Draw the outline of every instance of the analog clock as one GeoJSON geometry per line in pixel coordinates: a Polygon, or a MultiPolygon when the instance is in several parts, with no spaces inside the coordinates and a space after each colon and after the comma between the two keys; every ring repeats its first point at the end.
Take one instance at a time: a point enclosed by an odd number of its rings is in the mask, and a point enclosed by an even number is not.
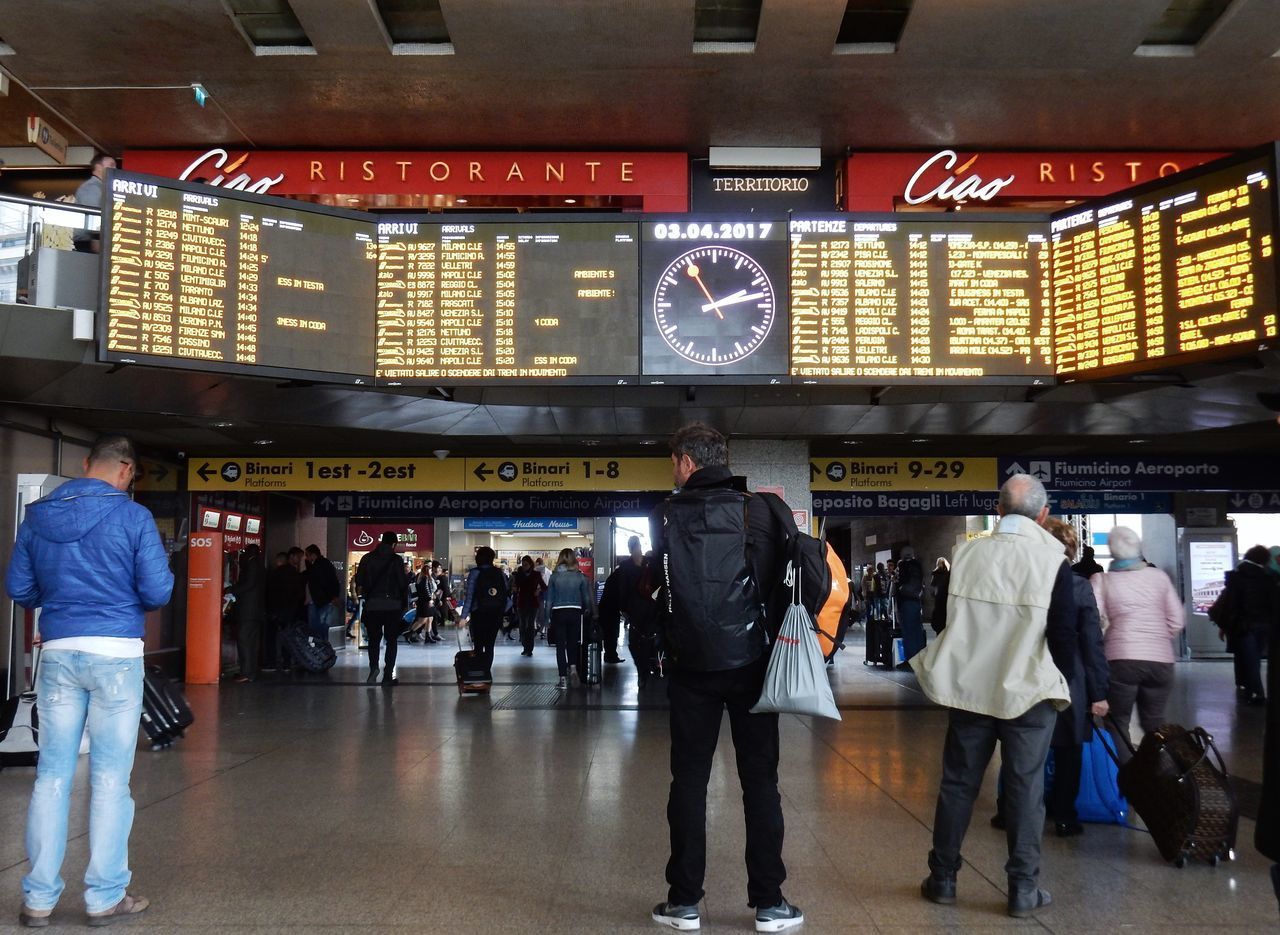
{"type": "Polygon", "coordinates": [[[766,271],[757,260],[738,248],[722,245],[707,245],[694,248],[676,257],[661,274],[653,296],[653,313],[659,333],[666,344],[679,356],[696,364],[715,367],[741,361],[760,348],[772,329],[776,312],[775,292],[766,271]]]}

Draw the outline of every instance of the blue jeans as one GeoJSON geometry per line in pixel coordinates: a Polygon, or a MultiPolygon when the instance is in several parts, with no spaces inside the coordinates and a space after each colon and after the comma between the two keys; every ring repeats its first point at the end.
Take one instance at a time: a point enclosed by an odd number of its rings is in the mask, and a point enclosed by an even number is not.
{"type": "Polygon", "coordinates": [[[90,858],[85,875],[87,912],[107,911],[122,899],[132,876],[128,866],[128,841],[135,811],[129,783],[138,737],[143,691],[143,659],[121,659],[82,652],[56,649],[43,652],[37,686],[40,752],[26,828],[26,848],[32,871],[22,880],[25,906],[38,910],[53,909],[65,886],[60,872],[66,848],[71,789],[86,721],[91,745],[89,830],[90,858]]]}
{"type": "Polygon", "coordinates": [[[926,641],[922,619],[922,606],[919,600],[899,599],[898,604],[898,621],[902,632],[904,656],[907,661],[925,649],[926,641]]]}
{"type": "Polygon", "coordinates": [[[318,641],[329,642],[329,629],[332,624],[336,609],[333,604],[319,605],[311,604],[307,605],[309,629],[311,635],[318,641]]]}

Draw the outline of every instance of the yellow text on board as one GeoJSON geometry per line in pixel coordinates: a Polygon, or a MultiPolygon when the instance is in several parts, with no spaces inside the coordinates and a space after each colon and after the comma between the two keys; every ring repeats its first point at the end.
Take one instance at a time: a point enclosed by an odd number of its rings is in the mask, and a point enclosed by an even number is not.
{"type": "Polygon", "coordinates": [[[961,491],[998,489],[996,458],[957,458],[932,456],[912,458],[812,459],[810,463],[811,489],[817,491],[869,490],[874,491],[961,491]]]}
{"type": "Polygon", "coordinates": [[[669,490],[673,487],[672,464],[669,458],[499,458],[467,458],[466,491],[592,491],[669,490]]]}
{"type": "Polygon", "coordinates": [[[499,457],[452,459],[416,458],[194,458],[187,464],[188,483],[190,491],[404,491],[411,492],[440,491],[540,491],[559,492],[670,490],[673,484],[670,458],[598,458],[536,459],[499,457]]]}

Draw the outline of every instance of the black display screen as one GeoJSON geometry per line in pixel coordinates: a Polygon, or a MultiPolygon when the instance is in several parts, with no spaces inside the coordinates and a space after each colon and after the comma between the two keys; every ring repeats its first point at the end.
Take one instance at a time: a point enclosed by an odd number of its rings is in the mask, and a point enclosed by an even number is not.
{"type": "Polygon", "coordinates": [[[787,325],[787,231],[785,219],[673,217],[665,220],[646,219],[643,225],[642,264],[642,374],[645,381],[701,382],[712,380],[751,382],[785,379],[788,367],[787,325]]]}
{"type": "Polygon", "coordinates": [[[880,217],[859,215],[795,217],[790,221],[791,375],[802,382],[918,382],[1049,381],[1053,374],[1047,226],[1042,222],[998,221],[961,217],[931,220],[899,214],[880,217]]]}
{"type": "Polygon", "coordinates": [[[1060,376],[1090,378],[1155,370],[1254,349],[1277,335],[1277,291],[1274,246],[1277,208],[1275,150],[1219,161],[1052,216],[1055,357],[1060,376]]]}
{"type": "Polygon", "coordinates": [[[333,381],[372,383],[375,240],[372,220],[332,209],[117,171],[109,177],[103,224],[103,283],[99,349],[101,359],[243,373],[320,375],[333,381]]]}
{"type": "Polygon", "coordinates": [[[435,221],[418,218],[389,218],[378,222],[378,255],[376,370],[380,383],[570,380],[576,382],[633,382],[639,369],[637,321],[638,224],[624,221],[435,221]]]}

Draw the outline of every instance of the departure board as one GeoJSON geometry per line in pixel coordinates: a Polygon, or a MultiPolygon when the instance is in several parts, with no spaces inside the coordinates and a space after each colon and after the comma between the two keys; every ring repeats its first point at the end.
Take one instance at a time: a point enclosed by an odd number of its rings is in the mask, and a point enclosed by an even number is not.
{"type": "Polygon", "coordinates": [[[386,383],[567,380],[577,382],[633,382],[639,372],[638,301],[638,224],[619,221],[429,221],[402,217],[378,222],[376,374],[386,383]]]}
{"type": "Polygon", "coordinates": [[[646,219],[643,225],[642,268],[642,372],[645,382],[662,383],[675,376],[682,382],[725,381],[780,382],[787,374],[787,236],[785,219],[749,217],[728,218],[673,217],[665,220],[646,219]]]}
{"type": "Polygon", "coordinates": [[[1048,382],[1053,374],[1047,226],[1042,222],[994,221],[966,218],[923,220],[901,215],[869,216],[793,217],[790,223],[791,375],[802,382],[984,382],[1048,382]]]}
{"type": "Polygon", "coordinates": [[[118,172],[109,177],[109,196],[104,209],[104,249],[100,355],[104,360],[245,373],[317,374],[337,382],[372,383],[374,277],[377,249],[372,222],[347,213],[205,186],[118,172]]]}
{"type": "Polygon", "coordinates": [[[1056,360],[1058,373],[1068,378],[1108,376],[1155,369],[1249,349],[1277,335],[1277,299],[1274,248],[1276,200],[1274,156],[1268,153],[1220,161],[1053,216],[1052,222],[1056,360]]]}

